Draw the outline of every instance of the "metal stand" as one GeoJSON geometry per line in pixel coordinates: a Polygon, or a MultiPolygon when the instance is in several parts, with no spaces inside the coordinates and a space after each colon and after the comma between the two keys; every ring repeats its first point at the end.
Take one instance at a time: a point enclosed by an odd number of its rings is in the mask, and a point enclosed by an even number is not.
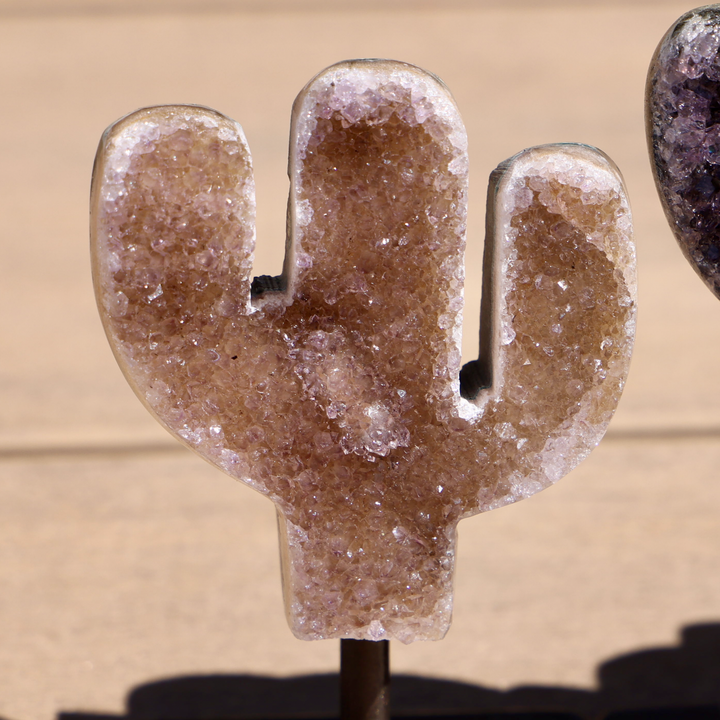
{"type": "Polygon", "coordinates": [[[340,678],[341,710],[340,714],[341,720],[390,720],[390,702],[389,641],[377,641],[341,639],[341,663],[340,678]]]}

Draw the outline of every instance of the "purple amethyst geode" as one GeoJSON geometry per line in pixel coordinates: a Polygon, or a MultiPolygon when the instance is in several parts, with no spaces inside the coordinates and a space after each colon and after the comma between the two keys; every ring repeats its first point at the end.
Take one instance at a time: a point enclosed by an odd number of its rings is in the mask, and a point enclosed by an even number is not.
{"type": "Polygon", "coordinates": [[[657,188],[668,220],[685,255],[716,296],[720,295],[720,3],[698,8],[683,15],[670,29],[659,44],[650,66],[647,87],[647,134],[657,188]]]}

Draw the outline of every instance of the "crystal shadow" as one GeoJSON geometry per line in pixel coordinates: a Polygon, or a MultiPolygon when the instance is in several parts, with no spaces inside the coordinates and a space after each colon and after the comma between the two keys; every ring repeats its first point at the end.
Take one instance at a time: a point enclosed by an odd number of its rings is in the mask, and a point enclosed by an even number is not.
{"type": "MultiPolygon", "coordinates": [[[[682,630],[680,645],[647,649],[609,659],[598,668],[598,690],[588,691],[566,687],[526,686],[503,691],[474,684],[407,675],[395,675],[392,682],[392,707],[394,716],[406,720],[417,718],[481,717],[488,720],[497,716],[509,720],[562,720],[606,718],[613,720],[720,720],[720,623],[690,625],[682,630]]],[[[87,712],[60,712],[58,720],[251,720],[286,720],[336,717],[339,700],[337,674],[281,678],[246,675],[215,675],[178,677],[150,682],[132,689],[128,696],[126,713],[122,716],[87,712]]]]}

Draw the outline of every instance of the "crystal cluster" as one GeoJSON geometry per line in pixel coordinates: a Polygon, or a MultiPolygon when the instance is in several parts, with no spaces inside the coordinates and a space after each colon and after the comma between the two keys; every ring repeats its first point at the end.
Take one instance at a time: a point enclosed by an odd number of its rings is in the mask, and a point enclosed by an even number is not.
{"type": "Polygon", "coordinates": [[[647,130],[657,186],[665,212],[683,252],[713,292],[720,297],[720,55],[720,5],[711,5],[688,12],[677,21],[660,43],[651,64],[648,80],[647,115],[647,130]]]}
{"type": "Polygon", "coordinates": [[[288,247],[282,276],[251,278],[255,206],[250,156],[240,126],[209,109],[173,106],[141,110],[110,127],[99,147],[92,192],[93,269],[101,314],[117,359],[140,398],[170,431],[215,465],[273,499],[280,519],[286,609],[292,630],[300,638],[439,639],[450,623],[456,525],[461,518],[524,498],[558,480],[598,443],[614,410],[628,367],[634,328],[634,259],[628,203],[619,173],[600,152],[572,145],[526,150],[495,174],[491,197],[492,228],[487,244],[484,357],[460,370],[460,346],[468,162],[465,130],[451,96],[436,78],[412,66],[386,61],[355,61],[333,66],[316,77],[297,98],[292,119],[288,247]]]}

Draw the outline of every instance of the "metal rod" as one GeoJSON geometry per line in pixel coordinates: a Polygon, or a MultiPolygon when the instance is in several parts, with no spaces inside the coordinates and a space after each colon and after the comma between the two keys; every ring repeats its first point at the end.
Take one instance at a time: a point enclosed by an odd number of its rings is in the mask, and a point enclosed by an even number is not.
{"type": "Polygon", "coordinates": [[[340,683],[341,706],[340,713],[341,720],[390,720],[390,701],[389,640],[378,641],[341,639],[341,660],[340,683]]]}

